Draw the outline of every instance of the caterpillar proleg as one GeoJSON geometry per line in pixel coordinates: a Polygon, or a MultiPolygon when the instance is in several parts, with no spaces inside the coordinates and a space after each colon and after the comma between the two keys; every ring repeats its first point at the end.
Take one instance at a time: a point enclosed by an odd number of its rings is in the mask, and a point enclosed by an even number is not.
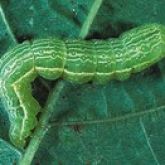
{"type": "Polygon", "coordinates": [[[113,79],[119,80],[121,81],[129,78],[131,74],[139,72],[145,69],[159,61],[165,57],[165,26],[157,24],[148,24],[130,30],[122,34],[119,38],[106,40],[93,40],[89,41],[81,40],[62,40],[54,38],[34,40],[32,43],[28,42],[25,42],[8,51],[1,59],[0,70],[0,85],[1,95],[5,108],[9,115],[10,123],[10,131],[9,133],[12,143],[19,147],[23,147],[26,142],[26,138],[30,136],[32,131],[37,125],[38,122],[36,116],[41,109],[40,105],[32,96],[30,83],[39,75],[47,79],[54,80],[60,78],[62,78],[68,81],[76,83],[85,83],[92,81],[103,84],[113,79]]]}

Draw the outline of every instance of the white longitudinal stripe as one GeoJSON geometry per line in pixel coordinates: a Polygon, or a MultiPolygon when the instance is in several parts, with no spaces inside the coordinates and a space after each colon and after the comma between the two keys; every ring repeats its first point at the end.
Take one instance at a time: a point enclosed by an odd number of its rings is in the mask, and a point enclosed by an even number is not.
{"type": "Polygon", "coordinates": [[[21,106],[24,114],[24,117],[22,121],[22,125],[21,123],[18,124],[22,127],[20,129],[20,133],[19,137],[22,138],[24,133],[25,126],[25,122],[28,118],[28,116],[26,108],[24,105],[25,105],[22,101],[22,99],[20,93],[22,91],[18,91],[17,88],[16,83],[15,85],[14,83],[13,88],[18,98],[20,103],[20,108],[21,106]]]}
{"type": "Polygon", "coordinates": [[[86,63],[84,64],[89,63],[93,63],[93,59],[85,58],[87,59],[78,58],[74,58],[72,59],[70,58],[65,60],[67,60],[68,63],[68,61],[71,62],[75,63],[75,64],[79,62],[80,60],[81,64],[82,64],[86,63]]]}
{"type": "Polygon", "coordinates": [[[28,77],[34,73],[35,73],[35,69],[33,68],[31,69],[23,75],[21,76],[23,77],[21,77],[17,80],[11,84],[11,86],[15,86],[15,84],[16,84],[23,81],[24,78],[28,77]]]}
{"type": "MultiPolygon", "coordinates": [[[[72,72],[65,69],[64,68],[64,73],[69,74],[73,76],[92,76],[94,74],[101,76],[109,76],[115,73],[115,74],[118,73],[116,74],[123,73],[129,73],[132,68],[127,68],[125,69],[118,70],[107,72],[109,73],[97,72],[93,73],[85,72],[77,72],[79,73],[75,72],[72,72]]],[[[63,69],[61,68],[48,68],[40,67],[36,67],[36,70],[41,70],[45,71],[43,70],[58,72],[56,71],[61,71],[61,73],[63,69]]],[[[145,63],[142,63],[138,65],[135,66],[135,68],[140,67],[149,63],[145,62],[147,63],[143,62],[145,63]]]]}
{"type": "Polygon", "coordinates": [[[61,72],[62,73],[63,72],[63,68],[51,68],[39,67],[35,67],[35,70],[40,71],[44,71],[57,72],[61,72]]]}
{"type": "Polygon", "coordinates": [[[55,71],[54,72],[60,71],[58,72],[63,72],[63,70],[65,74],[66,73],[72,75],[76,75],[80,76],[85,75],[92,75],[95,73],[90,73],[82,72],[80,73],[72,72],[62,68],[49,68],[39,67],[34,68],[37,70],[49,71],[51,72],[55,71]]]}
{"type": "Polygon", "coordinates": [[[20,133],[20,137],[23,137],[25,127],[26,127],[25,123],[28,118],[28,110],[26,110],[25,104],[22,100],[21,93],[19,92],[22,92],[17,89],[17,84],[18,86],[20,82],[23,82],[23,79],[30,76],[30,75],[34,73],[34,68],[30,69],[32,70],[28,70],[30,71],[28,72],[21,77],[19,78],[21,79],[19,79],[12,84],[13,90],[14,88],[15,93],[17,96],[20,103],[20,108],[21,106],[24,114],[24,117],[22,121],[22,124],[20,124],[21,126],[20,133]]]}
{"type": "Polygon", "coordinates": [[[65,69],[64,68],[64,73],[72,76],[92,76],[96,73],[95,72],[91,73],[87,72],[83,72],[79,73],[81,72],[78,73],[69,71],[65,69]]]}
{"type": "MultiPolygon", "coordinates": [[[[59,56],[55,56],[49,55],[48,57],[48,54],[46,57],[44,56],[35,57],[37,58],[34,60],[44,59],[45,60],[46,58],[53,59],[51,60],[59,59],[63,60],[63,58],[59,56]]],[[[36,54],[35,53],[35,55],[36,55],[36,54]]]]}

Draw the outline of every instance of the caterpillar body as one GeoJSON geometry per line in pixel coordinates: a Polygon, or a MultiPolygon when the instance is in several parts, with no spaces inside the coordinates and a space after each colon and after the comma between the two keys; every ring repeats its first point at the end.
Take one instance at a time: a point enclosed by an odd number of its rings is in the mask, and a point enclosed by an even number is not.
{"type": "Polygon", "coordinates": [[[165,57],[165,26],[157,24],[150,24],[146,25],[140,26],[122,34],[119,38],[104,41],[102,40],[93,40],[89,41],[79,40],[62,40],[53,38],[47,39],[42,39],[34,40],[32,43],[26,42],[17,46],[5,53],[0,62],[0,85],[1,95],[5,108],[9,114],[10,124],[10,129],[9,133],[12,143],[19,147],[23,147],[26,142],[26,138],[29,137],[32,131],[37,125],[37,120],[36,115],[41,109],[40,105],[32,96],[30,83],[39,75],[47,79],[53,79],[62,78],[71,82],[80,83],[85,83],[89,81],[94,81],[101,84],[104,84],[112,79],[123,80],[127,79],[133,73],[139,72],[150,66],[165,57]]]}

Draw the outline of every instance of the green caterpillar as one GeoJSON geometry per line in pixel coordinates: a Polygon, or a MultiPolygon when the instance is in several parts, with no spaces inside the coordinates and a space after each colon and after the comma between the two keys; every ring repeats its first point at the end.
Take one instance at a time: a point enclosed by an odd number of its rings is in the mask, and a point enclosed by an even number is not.
{"type": "Polygon", "coordinates": [[[41,109],[40,105],[32,96],[30,83],[39,75],[47,79],[55,79],[62,78],[71,82],[80,83],[85,83],[89,81],[94,81],[98,83],[103,84],[113,79],[120,80],[125,80],[133,73],[139,72],[152,65],[165,57],[165,26],[157,24],[151,24],[145,25],[133,29],[123,34],[117,39],[112,39],[104,41],[102,40],[93,40],[89,41],[79,40],[61,40],[53,38],[51,39],[44,39],[34,40],[33,43],[26,42],[17,46],[10,50],[1,58],[0,71],[0,79],[1,95],[5,108],[8,112],[11,125],[9,135],[13,144],[19,147],[23,147],[26,143],[26,139],[30,136],[32,131],[37,125],[37,120],[36,115],[41,109]]]}

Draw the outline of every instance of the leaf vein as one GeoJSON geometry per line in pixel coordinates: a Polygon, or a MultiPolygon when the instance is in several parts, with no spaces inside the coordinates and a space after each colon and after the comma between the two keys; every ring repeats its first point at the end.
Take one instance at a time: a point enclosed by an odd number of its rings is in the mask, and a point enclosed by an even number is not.
{"type": "Polygon", "coordinates": [[[154,160],[155,160],[156,164],[159,165],[160,165],[156,155],[151,145],[150,140],[146,131],[144,124],[140,118],[140,125],[144,134],[147,144],[150,150],[154,160]]]}

